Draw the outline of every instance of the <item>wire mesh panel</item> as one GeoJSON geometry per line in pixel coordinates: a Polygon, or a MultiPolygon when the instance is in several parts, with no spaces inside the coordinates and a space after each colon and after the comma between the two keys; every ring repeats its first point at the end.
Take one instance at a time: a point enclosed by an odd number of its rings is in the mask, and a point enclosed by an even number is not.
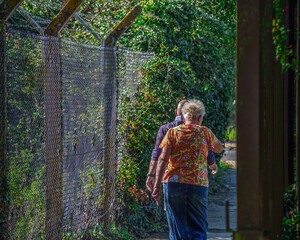
{"type": "Polygon", "coordinates": [[[9,190],[9,196],[10,202],[8,219],[10,239],[41,239],[45,233],[45,177],[44,138],[44,64],[42,54],[42,39],[37,36],[22,32],[18,32],[10,30],[7,36],[7,50],[6,54],[7,60],[7,79],[8,101],[8,134],[7,138],[8,146],[8,154],[9,170],[8,174],[9,190]]]}
{"type": "Polygon", "coordinates": [[[57,239],[74,236],[81,237],[101,224],[107,224],[113,220],[116,191],[115,185],[117,161],[121,161],[117,144],[123,140],[118,136],[117,121],[121,122],[122,117],[116,110],[124,97],[133,97],[141,78],[140,69],[147,59],[153,58],[152,54],[133,52],[124,49],[104,48],[70,42],[20,31],[10,30],[6,36],[7,44],[6,58],[7,68],[8,116],[7,144],[9,168],[8,175],[10,207],[8,219],[9,239],[57,239]]]}
{"type": "Polygon", "coordinates": [[[119,89],[118,87],[119,95],[119,100],[122,101],[122,97],[129,97],[133,99],[134,95],[137,91],[142,78],[141,69],[144,64],[150,59],[154,58],[154,53],[141,52],[135,51],[130,51],[127,49],[118,48],[118,54],[118,79],[119,89]]]}
{"type": "Polygon", "coordinates": [[[86,45],[79,45],[66,41],[62,41],[61,46],[62,85],[63,91],[62,99],[63,113],[63,171],[64,193],[64,208],[63,221],[64,231],[69,235],[84,233],[88,228],[93,227],[98,224],[101,214],[103,193],[102,189],[103,181],[103,151],[105,147],[103,142],[104,136],[104,95],[103,91],[105,83],[102,54],[104,50],[99,47],[94,47],[86,45]]]}

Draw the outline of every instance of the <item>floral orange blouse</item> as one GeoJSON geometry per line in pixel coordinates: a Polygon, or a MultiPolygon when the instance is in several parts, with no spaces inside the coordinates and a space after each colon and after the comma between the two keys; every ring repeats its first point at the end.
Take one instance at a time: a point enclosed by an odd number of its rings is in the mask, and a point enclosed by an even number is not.
{"type": "Polygon", "coordinates": [[[187,125],[183,124],[169,130],[161,143],[159,147],[162,148],[166,147],[171,149],[168,166],[164,176],[164,182],[175,182],[208,187],[207,168],[207,160],[208,150],[212,150],[219,141],[208,127],[197,125],[187,125]]]}

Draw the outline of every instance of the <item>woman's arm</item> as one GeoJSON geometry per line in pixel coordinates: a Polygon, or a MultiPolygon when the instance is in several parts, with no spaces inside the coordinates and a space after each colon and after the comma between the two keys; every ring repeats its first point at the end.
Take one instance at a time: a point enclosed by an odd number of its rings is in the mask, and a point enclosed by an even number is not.
{"type": "Polygon", "coordinates": [[[157,205],[159,205],[159,200],[161,196],[161,184],[165,171],[171,151],[171,149],[169,148],[164,147],[162,150],[162,152],[158,160],[158,163],[156,169],[156,176],[154,185],[154,189],[152,195],[153,197],[156,201],[157,205]]]}
{"type": "Polygon", "coordinates": [[[223,151],[223,147],[221,142],[218,140],[218,141],[212,150],[216,153],[221,153],[223,151]]]}

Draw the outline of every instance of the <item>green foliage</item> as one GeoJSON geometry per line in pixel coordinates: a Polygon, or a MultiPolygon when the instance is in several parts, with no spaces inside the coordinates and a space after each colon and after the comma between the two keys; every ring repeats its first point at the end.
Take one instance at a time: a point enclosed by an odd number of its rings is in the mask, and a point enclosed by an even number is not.
{"type": "Polygon", "coordinates": [[[223,170],[230,169],[231,167],[228,163],[221,161],[219,163],[219,168],[218,173],[221,173],[218,175],[222,175],[223,170]]]}
{"type": "MultiPolygon", "coordinates": [[[[291,45],[287,45],[288,36],[289,30],[284,24],[286,16],[289,10],[287,4],[288,6],[288,0],[274,0],[273,3],[274,14],[273,23],[273,41],[275,46],[276,54],[276,58],[281,64],[283,72],[287,72],[288,69],[293,69],[298,77],[300,73],[298,70],[300,62],[297,61],[295,51],[296,51],[295,46],[291,45]]],[[[297,37],[300,38],[295,33],[295,42],[297,37]]]]}
{"type": "Polygon", "coordinates": [[[297,208],[297,192],[299,189],[297,190],[297,184],[293,184],[286,189],[286,192],[284,198],[285,216],[282,224],[284,229],[282,236],[282,239],[285,240],[298,239],[299,234],[300,234],[299,230],[300,218],[300,213],[298,209],[297,208]]]}
{"type": "Polygon", "coordinates": [[[236,141],[236,128],[234,127],[230,127],[232,128],[228,127],[226,132],[225,139],[228,141],[236,141]]]}

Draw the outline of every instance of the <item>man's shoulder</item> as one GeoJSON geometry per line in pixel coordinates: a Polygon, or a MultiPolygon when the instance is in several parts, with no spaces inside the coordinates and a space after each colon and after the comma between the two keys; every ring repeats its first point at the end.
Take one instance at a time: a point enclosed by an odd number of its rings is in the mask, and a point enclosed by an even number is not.
{"type": "Polygon", "coordinates": [[[160,127],[164,130],[167,131],[172,128],[176,127],[184,123],[185,122],[181,121],[175,120],[175,121],[168,123],[160,127]]]}
{"type": "Polygon", "coordinates": [[[172,122],[170,122],[162,126],[164,128],[169,130],[171,128],[177,127],[178,126],[184,123],[182,122],[184,121],[180,121],[176,120],[172,122]]]}

